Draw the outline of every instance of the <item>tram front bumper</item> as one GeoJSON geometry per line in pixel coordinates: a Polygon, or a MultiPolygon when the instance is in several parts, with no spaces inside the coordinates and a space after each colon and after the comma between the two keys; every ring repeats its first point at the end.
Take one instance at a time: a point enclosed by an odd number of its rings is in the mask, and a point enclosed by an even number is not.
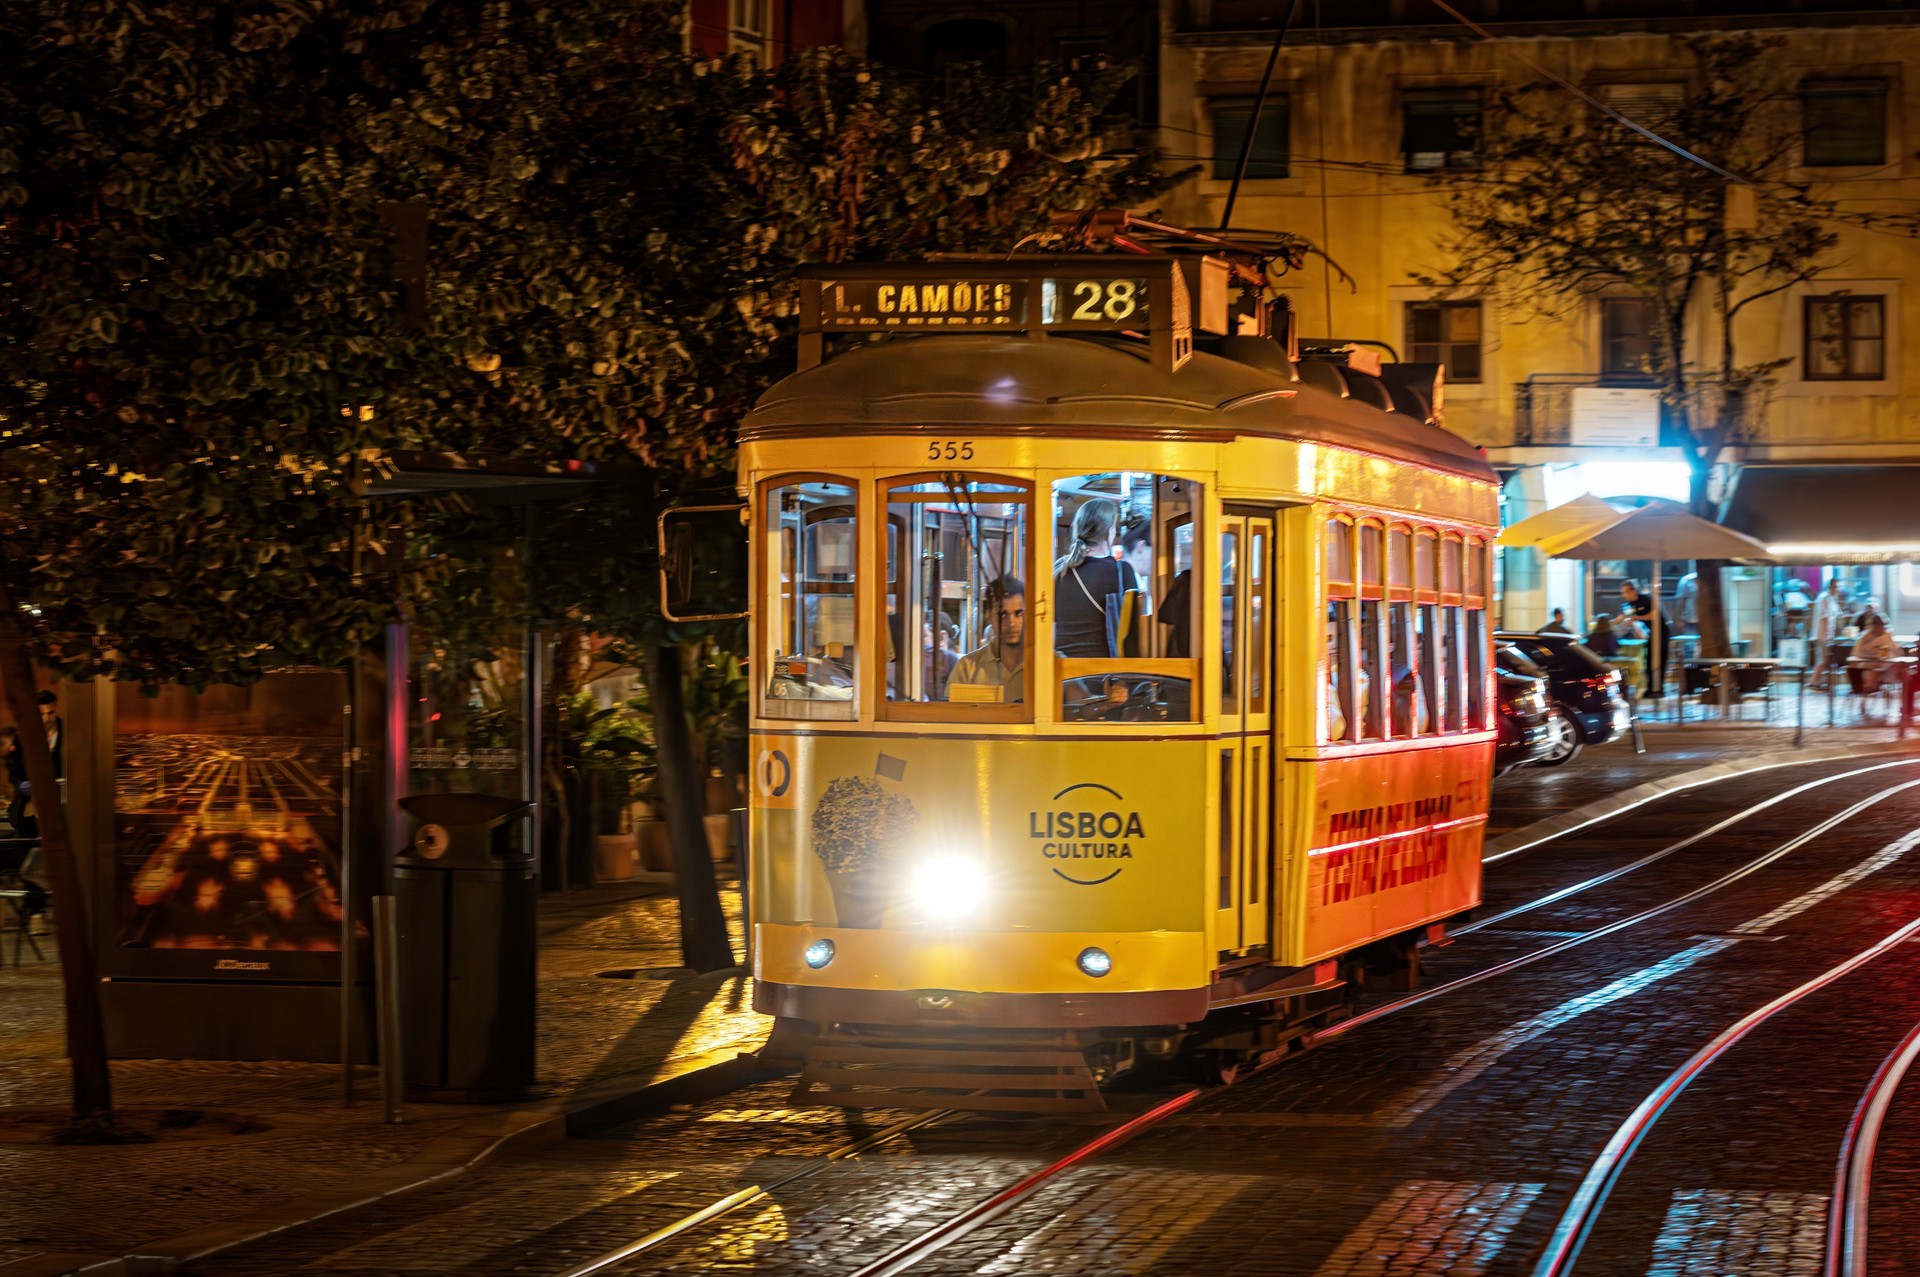
{"type": "Polygon", "coordinates": [[[1188,1023],[1206,1015],[1210,974],[1205,935],[1200,932],[1003,932],[908,928],[875,930],[761,923],[755,925],[756,1008],[766,1013],[811,1020],[899,1024],[994,1024],[1039,1027],[1188,1023]],[[1105,975],[1091,975],[1081,966],[1080,956],[1094,947],[1112,959],[1105,975]],[[831,941],[832,960],[817,968],[808,964],[807,950],[821,940],[831,941]]]}

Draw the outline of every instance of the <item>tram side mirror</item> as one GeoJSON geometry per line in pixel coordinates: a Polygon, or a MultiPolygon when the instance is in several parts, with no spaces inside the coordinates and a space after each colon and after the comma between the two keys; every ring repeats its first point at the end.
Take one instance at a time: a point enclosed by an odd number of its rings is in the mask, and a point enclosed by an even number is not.
{"type": "Polygon", "coordinates": [[[748,615],[748,540],[743,524],[747,507],[738,504],[672,507],[659,515],[661,608],[665,618],[676,623],[738,619],[748,615]]]}

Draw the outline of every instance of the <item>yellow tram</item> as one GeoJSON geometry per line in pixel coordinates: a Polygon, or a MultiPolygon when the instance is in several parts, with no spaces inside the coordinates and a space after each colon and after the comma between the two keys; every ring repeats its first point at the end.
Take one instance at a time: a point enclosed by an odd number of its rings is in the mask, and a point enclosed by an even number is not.
{"type": "Polygon", "coordinates": [[[1480,900],[1480,850],[1491,772],[1488,582],[1497,482],[1481,455],[1436,423],[1437,370],[1368,369],[1349,349],[1294,358],[1275,336],[1246,262],[1219,255],[1100,253],[809,269],[802,280],[802,368],[770,389],[742,425],[739,474],[752,536],[751,920],[758,1009],[814,1031],[800,1096],[815,1102],[1037,1107],[1100,1103],[1096,1084],[1144,1060],[1190,1057],[1224,1074],[1338,1014],[1366,975],[1409,978],[1418,946],[1480,900]]]}

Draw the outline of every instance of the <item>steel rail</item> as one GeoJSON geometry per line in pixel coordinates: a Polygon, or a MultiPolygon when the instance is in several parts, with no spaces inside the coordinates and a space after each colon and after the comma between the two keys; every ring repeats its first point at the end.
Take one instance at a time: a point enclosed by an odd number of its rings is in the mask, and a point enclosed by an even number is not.
{"type": "Polygon", "coordinates": [[[1647,866],[1687,848],[1750,817],[1808,791],[1839,781],[1893,767],[1920,765],[1920,759],[1908,758],[1894,762],[1882,763],[1816,779],[1752,805],[1699,832],[1624,866],[1557,890],[1532,901],[1449,931],[1449,935],[1456,937],[1472,933],[1516,916],[1559,901],[1647,866]]]}
{"type": "MultiPolygon", "coordinates": [[[[1668,798],[1721,784],[1742,780],[1761,772],[1790,767],[1812,766],[1839,760],[1835,758],[1791,759],[1764,764],[1734,773],[1714,776],[1684,782],[1646,794],[1637,800],[1594,815],[1564,829],[1558,830],[1484,858],[1482,864],[1493,864],[1535,849],[1562,838],[1584,831],[1668,798]]],[[[1910,755],[1899,760],[1860,770],[1869,771],[1885,767],[1920,764],[1920,759],[1910,755]]],[[[1836,779],[1861,773],[1854,771],[1826,779],[1836,779]]]]}
{"type": "Polygon", "coordinates": [[[1533,1272],[1533,1277],[1563,1277],[1572,1272],[1583,1247],[1627,1165],[1656,1122],[1694,1079],[1757,1027],[1777,1013],[1860,968],[1920,932],[1920,917],[1915,918],[1879,941],[1801,985],[1743,1016],[1689,1058],[1637,1107],[1619,1127],[1578,1187],[1533,1272]]]}
{"type": "MultiPolygon", "coordinates": [[[[899,1272],[1011,1209],[1054,1175],[1125,1140],[1187,1107],[1204,1093],[1192,1089],[1106,1133],[1014,1185],[915,1238],[859,1272],[856,1277],[899,1272]]],[[[1882,791],[1735,872],[1665,904],[1584,935],[1404,999],[1400,999],[1319,1032],[1313,1040],[1329,1038],[1398,1011],[1647,920],[1726,885],[1782,857],[1862,809],[1920,781],[1882,791]]],[[[588,1277],[762,1198],[781,1187],[823,1171],[831,1162],[853,1157],[950,1112],[943,1110],[903,1121],[829,1153],[820,1163],[801,1169],[770,1184],[743,1189],[633,1243],[568,1270],[559,1277],[588,1277]]],[[[1563,889],[1454,933],[1462,934],[1596,886],[1676,852],[1784,800],[1824,785],[1893,766],[1913,765],[1920,760],[1902,759],[1821,778],[1755,805],[1683,841],[1632,864],[1563,889]]],[[[1282,1056],[1246,1073],[1247,1078],[1292,1056],[1282,1056]]]]}
{"type": "Polygon", "coordinates": [[[1862,811],[1902,791],[1920,786],[1920,779],[1893,786],[1859,802],[1734,871],[1660,905],[1483,970],[1385,1004],[1334,1025],[1314,1036],[1316,1040],[1337,1036],[1401,1010],[1528,965],[1662,915],[1715,892],[1774,863],[1862,811]]]}
{"type": "Polygon", "coordinates": [[[1015,1184],[912,1239],[857,1271],[854,1277],[892,1277],[1012,1209],[1061,1171],[1110,1149],[1190,1105],[1205,1092],[1197,1088],[1182,1093],[1077,1148],[1069,1154],[1033,1172],[1015,1184]]]}
{"type": "Polygon", "coordinates": [[[1920,1052],[1920,1024],[1916,1024],[1879,1066],[1850,1119],[1839,1158],[1830,1210],[1826,1270],[1827,1277],[1866,1277],[1866,1266],[1872,1163],[1884,1119],[1907,1072],[1920,1052]]]}
{"type": "Polygon", "coordinates": [[[559,1277],[589,1277],[657,1247],[703,1224],[720,1218],[768,1196],[778,1189],[821,1172],[833,1163],[850,1158],[950,1114],[953,1110],[937,1110],[915,1115],[831,1151],[814,1163],[799,1168],[764,1185],[753,1185],[717,1200],[641,1238],[588,1260],[564,1271],[559,1277]]]}
{"type": "MultiPolygon", "coordinates": [[[[1060,1159],[907,1242],[862,1269],[854,1277],[875,1277],[898,1273],[1008,1212],[1058,1173],[1111,1148],[1183,1110],[1208,1092],[1196,1089],[1185,1092],[1099,1136],[1060,1159]]],[[[1650,919],[1718,889],[1781,858],[1870,805],[1919,784],[1919,780],[1888,789],[1853,806],[1723,878],[1656,907],[1588,933],[1354,1016],[1313,1035],[1313,1042],[1336,1037],[1356,1027],[1650,919]]],[[[906,1119],[828,1153],[818,1162],[764,1185],[751,1186],[716,1201],[640,1239],[562,1272],[558,1277],[590,1277],[766,1197],[784,1186],[820,1173],[837,1161],[855,1157],[953,1111],[941,1110],[906,1119]]],[[[1689,838],[1624,867],[1559,890],[1454,933],[1458,936],[1604,883],[1677,852],[1760,811],[1815,788],[1886,768],[1920,764],[1920,759],[1907,758],[1821,778],[1754,805],[1689,838]]],[[[1235,1084],[1293,1057],[1291,1053],[1264,1063],[1242,1075],[1235,1084]]]]}
{"type": "MultiPolygon", "coordinates": [[[[1212,1092],[1188,1091],[1106,1133],[1016,1183],[926,1231],[858,1270],[852,1277],[893,1277],[1009,1211],[1057,1174],[1144,1131],[1194,1103],[1199,1097],[1227,1089],[1223,1086],[1212,1092]]],[[[1351,1029],[1563,951],[1588,940],[1615,933],[1703,897],[1778,860],[1874,804],[1920,784],[1919,779],[1890,787],[1852,806],[1726,876],[1665,903],[1586,934],[1382,1006],[1324,1029],[1311,1037],[1314,1043],[1341,1035],[1351,1029]]],[[[1291,1052],[1260,1064],[1230,1086],[1296,1056],[1291,1052]]],[[[1817,784],[1845,778],[1829,777],[1817,784]]]]}

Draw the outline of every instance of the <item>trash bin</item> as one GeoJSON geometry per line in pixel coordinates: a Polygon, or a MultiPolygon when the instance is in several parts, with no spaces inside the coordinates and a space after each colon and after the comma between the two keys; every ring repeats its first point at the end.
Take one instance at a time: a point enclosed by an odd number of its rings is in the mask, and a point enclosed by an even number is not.
{"type": "Polygon", "coordinates": [[[396,857],[395,883],[402,1060],[407,1098],[420,1101],[487,1102],[518,1098],[531,1088],[535,1079],[537,877],[532,851],[517,845],[510,822],[529,808],[523,801],[484,794],[447,793],[407,796],[398,803],[417,822],[412,843],[396,857]]]}

